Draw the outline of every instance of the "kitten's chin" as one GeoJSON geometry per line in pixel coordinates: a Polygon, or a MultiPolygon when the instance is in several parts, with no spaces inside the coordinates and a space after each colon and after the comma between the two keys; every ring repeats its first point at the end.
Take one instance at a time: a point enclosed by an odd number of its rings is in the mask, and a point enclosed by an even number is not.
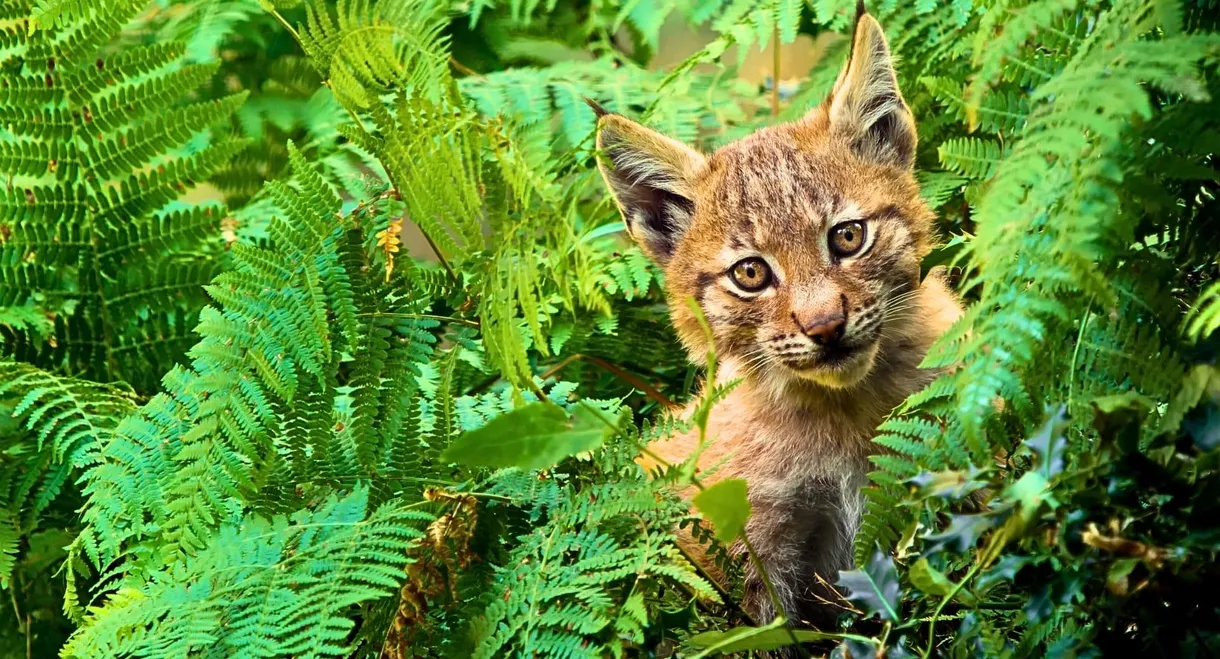
{"type": "Polygon", "coordinates": [[[865,379],[872,371],[875,364],[879,347],[876,342],[868,346],[860,348],[847,357],[832,365],[817,365],[801,369],[793,369],[794,373],[801,379],[813,382],[826,388],[839,389],[847,389],[855,386],[865,379]]]}

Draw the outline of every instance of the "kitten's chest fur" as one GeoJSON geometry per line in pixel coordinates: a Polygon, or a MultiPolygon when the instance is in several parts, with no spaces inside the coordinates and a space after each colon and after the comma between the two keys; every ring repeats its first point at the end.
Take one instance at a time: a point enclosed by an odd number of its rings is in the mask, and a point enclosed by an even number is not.
{"type": "MultiPolygon", "coordinates": [[[[871,441],[879,425],[895,406],[930,382],[938,373],[918,367],[934,340],[960,316],[960,306],[938,278],[924,283],[914,321],[886,338],[875,370],[852,389],[829,389],[808,382],[755,373],[743,379],[710,413],[706,436],[710,440],[699,457],[700,476],[705,486],[728,477],[746,479],[753,511],[749,534],[761,551],[789,557],[776,560],[802,563],[801,556],[812,557],[812,568],[827,573],[849,567],[851,542],[862,512],[861,488],[868,484],[867,473],[872,470],[868,457],[881,449],[871,441]]],[[[682,463],[700,444],[697,430],[653,443],[651,453],[670,463],[682,463]]],[[[717,383],[724,384],[743,375],[740,366],[730,360],[718,371],[717,383]]],[[[695,555],[700,549],[685,537],[682,542],[695,555]]],[[[653,459],[640,460],[648,468],[653,459]]]]}
{"type": "MultiPolygon", "coordinates": [[[[845,495],[865,485],[870,465],[867,457],[878,449],[871,441],[885,415],[904,398],[924,385],[933,374],[916,370],[912,364],[909,372],[898,374],[880,373],[869,389],[838,392],[802,391],[803,383],[790,384],[797,391],[774,388],[758,382],[744,381],[712,410],[706,436],[712,440],[699,458],[700,470],[706,473],[705,484],[727,478],[743,478],[748,481],[751,500],[768,499],[788,500],[795,505],[807,498],[813,506],[825,501],[827,488],[842,490],[845,495]]],[[[652,449],[669,462],[681,462],[698,444],[697,432],[656,443],[652,449]]],[[[735,377],[731,363],[720,379],[727,381],[735,377]]]]}

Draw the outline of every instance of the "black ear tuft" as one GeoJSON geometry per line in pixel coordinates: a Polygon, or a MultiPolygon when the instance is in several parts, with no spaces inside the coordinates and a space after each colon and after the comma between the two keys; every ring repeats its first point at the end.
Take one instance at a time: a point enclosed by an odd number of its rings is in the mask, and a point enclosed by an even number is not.
{"type": "Polygon", "coordinates": [[[587,105],[591,108],[599,119],[608,115],[614,114],[605,108],[596,101],[588,97],[584,97],[583,99],[587,105]]]}
{"type": "Polygon", "coordinates": [[[913,167],[917,140],[914,119],[899,90],[891,52],[880,25],[868,13],[862,13],[856,25],[849,59],[828,100],[828,110],[832,126],[847,137],[854,151],[863,159],[908,169],[913,167]]]}
{"type": "Polygon", "coordinates": [[[865,5],[864,0],[857,0],[856,7],[855,24],[856,22],[857,26],[860,20],[867,12],[865,5]]]}

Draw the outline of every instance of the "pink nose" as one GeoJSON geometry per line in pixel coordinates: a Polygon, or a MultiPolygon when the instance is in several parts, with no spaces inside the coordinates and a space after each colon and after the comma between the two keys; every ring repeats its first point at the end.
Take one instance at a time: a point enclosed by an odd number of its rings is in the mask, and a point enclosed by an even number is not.
{"type": "Polygon", "coordinates": [[[803,333],[811,338],[818,345],[825,345],[830,344],[838,340],[843,336],[846,322],[844,315],[840,313],[825,315],[815,319],[807,326],[801,323],[794,313],[794,319],[803,333]]]}

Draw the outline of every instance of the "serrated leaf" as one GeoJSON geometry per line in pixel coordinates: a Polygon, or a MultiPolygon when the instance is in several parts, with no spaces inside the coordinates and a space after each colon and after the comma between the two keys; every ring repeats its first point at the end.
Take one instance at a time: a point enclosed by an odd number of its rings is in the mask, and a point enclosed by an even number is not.
{"type": "Polygon", "coordinates": [[[443,459],[469,466],[497,468],[514,467],[530,470],[548,468],[567,457],[592,450],[602,445],[613,430],[599,419],[594,411],[581,407],[570,417],[558,406],[542,403],[531,403],[493,419],[482,427],[462,434],[444,451],[443,459]]]}
{"type": "Polygon", "coordinates": [[[1044,478],[1049,479],[1062,472],[1064,462],[1063,456],[1066,448],[1066,440],[1064,435],[1067,425],[1065,416],[1066,408],[1062,405],[1049,415],[1046,421],[1037,433],[1029,439],[1023,442],[1035,455],[1038,461],[1038,470],[1044,478]]]}
{"type": "Polygon", "coordinates": [[[923,472],[909,479],[908,482],[918,487],[920,496],[946,498],[953,500],[960,500],[985,487],[986,483],[973,479],[977,470],[965,471],[948,470],[935,472],[923,472]]]}
{"type": "Polygon", "coordinates": [[[836,585],[847,589],[846,599],[856,604],[863,610],[865,619],[879,614],[883,620],[899,621],[899,581],[892,557],[878,548],[869,559],[868,563],[861,570],[841,571],[836,585]]]}
{"type": "Polygon", "coordinates": [[[721,542],[727,543],[733,540],[744,531],[751,509],[747,494],[747,485],[745,480],[733,478],[721,481],[699,492],[694,498],[693,502],[697,508],[713,525],[716,538],[721,542]]]}
{"type": "Polygon", "coordinates": [[[997,520],[993,515],[983,514],[974,514],[970,515],[953,515],[949,525],[943,533],[925,535],[924,539],[929,543],[923,553],[928,556],[946,548],[956,552],[964,552],[974,546],[980,536],[995,525],[997,520]]]}
{"type": "MultiPolygon", "coordinates": [[[[942,597],[951,593],[955,584],[943,573],[930,565],[926,558],[921,558],[908,570],[908,575],[913,585],[926,594],[942,597]]],[[[963,588],[958,590],[953,598],[969,605],[975,601],[974,595],[963,588]]]]}

